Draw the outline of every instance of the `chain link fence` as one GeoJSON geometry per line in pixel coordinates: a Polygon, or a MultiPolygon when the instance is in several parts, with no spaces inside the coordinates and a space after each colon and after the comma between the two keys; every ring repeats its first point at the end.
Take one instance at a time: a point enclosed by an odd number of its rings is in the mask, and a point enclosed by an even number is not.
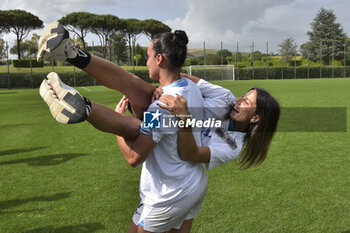
{"type": "MultiPolygon", "coordinates": [[[[232,79],[237,80],[276,79],[298,79],[321,78],[344,78],[350,76],[350,62],[348,57],[347,46],[343,45],[343,51],[337,52],[338,59],[335,59],[334,45],[327,65],[324,64],[324,53],[320,47],[319,54],[319,59],[310,60],[309,52],[305,51],[303,55],[296,53],[285,56],[279,55],[279,43],[275,42],[257,43],[253,42],[249,43],[242,43],[238,42],[230,44],[219,43],[216,47],[207,47],[205,42],[203,42],[203,47],[198,49],[189,49],[188,57],[185,66],[198,65],[199,60],[203,66],[207,65],[204,72],[197,69],[193,69],[192,74],[208,80],[232,79]],[[227,69],[224,65],[229,65],[234,67],[234,78],[232,78],[231,72],[219,71],[217,67],[212,70],[209,65],[223,67],[220,69],[227,69]],[[230,74],[225,78],[224,72],[230,74]],[[339,60],[339,52],[342,55],[339,60]]],[[[44,64],[45,71],[36,68],[32,63],[36,60],[33,57],[28,59],[28,67],[23,71],[15,70],[9,57],[9,47],[6,41],[3,55],[0,61],[0,88],[26,87],[33,88],[37,88],[49,72],[53,71],[59,73],[60,77],[70,85],[74,86],[93,85],[99,85],[89,76],[72,66],[65,65],[63,70],[62,63],[53,61],[44,64]]],[[[147,69],[137,69],[137,67],[133,67],[129,70],[147,81],[151,82],[147,69]]],[[[115,62],[115,54],[112,52],[107,56],[110,61],[115,62]]],[[[89,48],[90,52],[95,50],[93,42],[89,48]]],[[[183,70],[186,72],[186,66],[183,70]]]]}
{"type": "MultiPolygon", "coordinates": [[[[325,65],[324,62],[326,53],[322,49],[321,45],[316,59],[311,60],[310,55],[310,51],[304,48],[303,56],[297,51],[287,56],[280,56],[279,43],[275,42],[257,43],[253,42],[249,43],[243,43],[237,42],[230,45],[221,43],[214,47],[207,47],[204,41],[202,50],[196,50],[191,55],[191,48],[189,51],[191,57],[188,60],[187,65],[199,65],[198,57],[200,57],[202,65],[207,71],[194,70],[193,75],[204,75],[204,78],[209,80],[222,79],[219,74],[217,78],[206,76],[208,69],[207,65],[213,65],[210,59],[214,54],[218,57],[215,65],[223,65],[223,70],[226,64],[235,65],[235,80],[273,79],[298,79],[321,78],[344,78],[350,76],[350,61],[348,57],[348,53],[346,43],[342,47],[342,51],[337,52],[338,58],[341,54],[341,59],[335,59],[335,55],[334,46],[331,47],[331,51],[328,57],[329,64],[325,65]],[[227,51],[232,55],[227,57],[227,51]]],[[[231,79],[229,76],[227,79],[231,79]]]]}

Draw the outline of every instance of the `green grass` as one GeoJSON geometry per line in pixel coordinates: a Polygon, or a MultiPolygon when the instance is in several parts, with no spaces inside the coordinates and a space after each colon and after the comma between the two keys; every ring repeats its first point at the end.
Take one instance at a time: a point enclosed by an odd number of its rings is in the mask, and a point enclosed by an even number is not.
{"type": "MultiPolygon", "coordinates": [[[[138,188],[140,168],[133,169],[126,163],[119,150],[114,136],[100,132],[86,122],[74,125],[62,125],[55,122],[52,118],[45,103],[41,100],[37,89],[15,89],[0,91],[0,230],[7,233],[86,232],[127,232],[134,211],[139,203],[138,188]]],[[[278,132],[273,140],[267,160],[260,166],[243,171],[238,170],[235,161],[207,172],[209,177],[209,187],[200,214],[194,221],[192,232],[210,233],[223,232],[297,232],[349,232],[350,200],[350,171],[349,166],[350,136],[348,132],[307,132],[303,133],[289,132],[278,132]]],[[[350,107],[350,79],[315,79],[308,80],[221,81],[216,83],[226,87],[238,96],[254,86],[264,87],[277,97],[283,107],[350,107]]],[[[113,107],[122,95],[98,85],[97,87],[77,88],[84,95],[99,103],[113,107]]]]}

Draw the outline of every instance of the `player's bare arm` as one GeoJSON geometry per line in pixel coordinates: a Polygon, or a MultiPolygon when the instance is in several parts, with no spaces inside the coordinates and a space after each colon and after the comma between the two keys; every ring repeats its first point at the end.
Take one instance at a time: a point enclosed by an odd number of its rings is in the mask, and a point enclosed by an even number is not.
{"type": "MultiPolygon", "coordinates": [[[[208,163],[210,160],[210,151],[209,147],[198,147],[195,141],[192,131],[192,127],[180,127],[178,135],[178,149],[182,160],[194,162],[208,163]]],[[[180,120],[186,121],[190,119],[190,114],[187,108],[187,102],[180,94],[175,97],[170,95],[164,95],[160,97],[159,101],[166,105],[159,104],[159,106],[167,110],[176,116],[179,116],[180,120]]]]}
{"type": "Polygon", "coordinates": [[[139,134],[135,140],[131,141],[119,136],[117,136],[117,141],[122,153],[129,165],[133,166],[131,167],[136,167],[144,162],[155,146],[156,145],[152,139],[152,136],[149,135],[139,134]]]}
{"type": "Polygon", "coordinates": [[[180,73],[181,77],[183,77],[187,78],[191,80],[195,83],[196,83],[201,80],[199,79],[201,78],[195,77],[197,76],[190,75],[186,73],[180,73]]]}

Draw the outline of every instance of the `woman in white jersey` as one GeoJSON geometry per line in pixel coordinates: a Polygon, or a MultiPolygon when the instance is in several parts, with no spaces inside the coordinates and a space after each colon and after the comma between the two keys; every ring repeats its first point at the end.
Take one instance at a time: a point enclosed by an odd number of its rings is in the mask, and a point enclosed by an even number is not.
{"type": "MultiPolygon", "coordinates": [[[[99,130],[123,136],[117,139],[122,152],[128,163],[134,167],[142,164],[142,172],[140,182],[140,191],[141,203],[134,215],[129,232],[190,232],[193,218],[199,213],[201,205],[207,186],[207,177],[201,164],[181,160],[177,148],[178,128],[174,127],[170,129],[146,127],[146,122],[139,130],[140,122],[139,118],[124,116],[104,106],[90,101],[73,88],[64,84],[55,73],[49,73],[48,80],[44,80],[40,88],[40,94],[48,105],[54,118],[61,123],[69,124],[87,120],[99,130]]],[[[47,60],[52,59],[61,60],[65,59],[90,75],[102,84],[108,87],[122,92],[129,97],[133,105],[137,116],[141,117],[144,110],[149,106],[154,87],[141,79],[114,64],[73,47],[68,43],[69,35],[66,29],[56,22],[48,26],[39,41],[38,60],[47,60]]],[[[186,57],[188,38],[184,31],[177,31],[173,33],[165,33],[157,35],[153,38],[147,50],[148,58],[147,64],[151,79],[158,80],[165,93],[173,95],[179,94],[185,97],[189,106],[197,107],[197,111],[190,111],[195,117],[203,118],[203,99],[199,89],[194,82],[180,77],[180,71],[186,57]]],[[[170,114],[169,112],[159,107],[156,100],[148,109],[154,114],[170,114]]],[[[194,140],[201,146],[200,131],[193,132],[194,140]]]]}
{"type": "MultiPolygon", "coordinates": [[[[181,161],[180,157],[178,153],[176,141],[178,136],[177,127],[171,129],[162,127],[158,128],[150,128],[146,126],[146,121],[141,126],[140,133],[135,140],[131,143],[122,137],[118,137],[118,143],[124,156],[136,159],[136,163],[131,163],[137,165],[143,161],[140,184],[140,191],[141,203],[134,215],[130,230],[140,232],[146,231],[151,232],[166,232],[172,229],[180,230],[183,232],[189,232],[192,223],[192,219],[199,213],[201,205],[207,186],[207,178],[203,168],[199,163],[188,162],[181,161]]],[[[148,58],[147,66],[148,66],[151,79],[159,80],[160,85],[165,93],[175,96],[176,93],[186,96],[191,106],[202,111],[191,111],[197,117],[203,117],[203,100],[199,89],[194,82],[180,77],[180,71],[186,57],[186,45],[188,41],[186,34],[183,32],[175,31],[175,33],[164,33],[153,38],[147,50],[148,58]]],[[[150,106],[148,111],[154,114],[170,114],[157,105],[158,101],[154,101],[150,106]]],[[[200,131],[193,132],[194,139],[198,145],[201,145],[200,140],[200,131]]]]}
{"type": "MultiPolygon", "coordinates": [[[[262,163],[266,158],[270,143],[276,131],[280,113],[280,108],[278,102],[265,90],[261,88],[253,88],[246,93],[243,97],[236,99],[234,95],[228,90],[219,86],[206,82],[206,81],[190,75],[182,74],[182,76],[189,78],[198,85],[204,98],[205,118],[214,118],[223,120],[223,124],[221,128],[217,129],[204,129],[202,133],[202,147],[197,147],[192,138],[192,133],[190,128],[180,128],[178,145],[182,159],[189,161],[206,163],[207,170],[235,159],[240,155],[240,162],[241,168],[247,168],[262,163]]],[[[170,111],[175,115],[182,116],[182,120],[186,121],[190,114],[187,109],[185,97],[179,96],[175,97],[167,95],[162,95],[159,100],[168,105],[160,105],[161,107],[170,111]]]]}

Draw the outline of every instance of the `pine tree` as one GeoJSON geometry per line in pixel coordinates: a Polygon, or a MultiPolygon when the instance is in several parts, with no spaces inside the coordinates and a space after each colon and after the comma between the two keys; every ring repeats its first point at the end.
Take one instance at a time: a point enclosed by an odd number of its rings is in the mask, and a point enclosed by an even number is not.
{"type": "Polygon", "coordinates": [[[322,7],[319,11],[311,24],[312,31],[308,32],[309,40],[307,44],[307,49],[311,60],[316,61],[321,59],[321,62],[325,65],[329,65],[332,58],[333,54],[335,59],[342,59],[344,55],[344,45],[346,37],[346,33],[344,33],[340,23],[336,23],[336,16],[332,10],[328,10],[322,7]]]}
{"type": "Polygon", "coordinates": [[[32,30],[38,29],[43,27],[43,22],[36,16],[29,12],[23,11],[25,10],[21,10],[15,9],[17,10],[13,10],[1,11],[0,13],[1,25],[9,32],[11,32],[15,34],[17,38],[16,40],[17,44],[17,51],[18,59],[22,58],[21,57],[21,50],[20,46],[22,42],[28,35],[32,30]]]}
{"type": "Polygon", "coordinates": [[[278,45],[280,47],[279,52],[282,57],[282,59],[287,65],[288,67],[290,59],[295,56],[297,52],[297,45],[294,40],[293,38],[286,38],[282,43],[278,45]]]}

